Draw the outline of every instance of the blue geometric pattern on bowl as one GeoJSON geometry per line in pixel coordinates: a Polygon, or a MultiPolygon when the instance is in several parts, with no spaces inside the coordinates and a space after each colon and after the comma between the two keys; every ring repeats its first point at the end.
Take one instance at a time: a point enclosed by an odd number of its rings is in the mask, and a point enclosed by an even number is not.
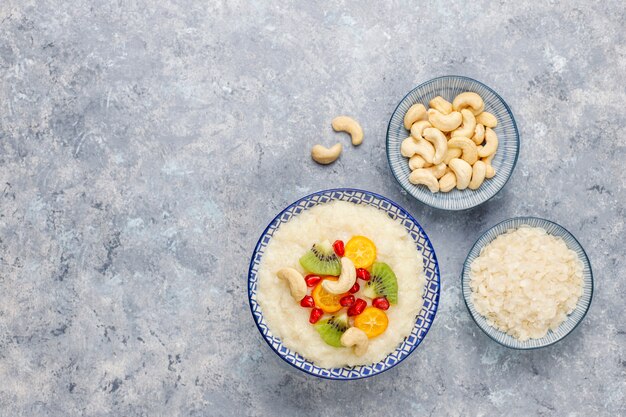
{"type": "Polygon", "coordinates": [[[511,175],[517,161],[520,143],[518,130],[512,113],[508,105],[494,90],[478,81],[470,78],[459,76],[443,76],[423,83],[407,94],[398,105],[393,113],[388,126],[386,147],[388,160],[394,177],[405,190],[416,199],[432,207],[448,210],[462,210],[474,207],[488,200],[504,187],[511,175]],[[463,190],[454,189],[446,193],[441,192],[432,193],[423,185],[415,185],[410,183],[408,179],[411,171],[408,165],[408,159],[401,155],[400,150],[402,141],[410,135],[403,125],[404,116],[409,107],[417,103],[422,103],[428,108],[429,101],[437,96],[441,96],[452,103],[455,96],[466,91],[476,92],[483,98],[485,105],[485,110],[495,115],[498,121],[498,125],[494,130],[498,136],[499,146],[492,163],[497,175],[490,179],[486,179],[482,185],[476,190],[467,189],[463,190]]]}
{"type": "Polygon", "coordinates": [[[338,380],[352,380],[376,375],[393,367],[409,356],[425,337],[434,319],[439,301],[440,285],[440,275],[436,255],[431,243],[423,229],[408,212],[389,199],[374,193],[356,189],[331,189],[309,195],[293,203],[276,216],[260,237],[251,259],[248,281],[248,293],[251,312],[259,330],[270,347],[286,362],[303,371],[319,377],[338,380]],[[320,368],[300,355],[284,346],[279,338],[274,336],[268,327],[257,300],[258,269],[267,246],[276,230],[283,224],[304,211],[321,204],[325,204],[335,200],[345,201],[353,203],[372,206],[387,213],[390,218],[402,224],[415,243],[417,249],[422,255],[426,281],[423,306],[416,320],[413,330],[396,349],[383,360],[372,365],[336,368],[320,368]]]}
{"type": "Polygon", "coordinates": [[[561,340],[577,327],[585,316],[590,306],[593,294],[593,277],[590,263],[586,253],[580,244],[572,234],[560,225],[544,219],[533,217],[519,217],[503,221],[485,232],[476,242],[470,251],[465,261],[461,277],[463,296],[471,316],[479,327],[491,338],[503,346],[516,349],[534,349],[549,346],[561,340]],[[551,235],[562,238],[568,247],[576,253],[583,264],[583,294],[579,299],[575,309],[555,331],[550,331],[543,337],[539,339],[530,339],[526,341],[521,341],[489,325],[484,317],[477,312],[471,299],[470,276],[471,264],[480,254],[481,250],[498,236],[511,229],[516,229],[523,225],[543,228],[551,235]]]}

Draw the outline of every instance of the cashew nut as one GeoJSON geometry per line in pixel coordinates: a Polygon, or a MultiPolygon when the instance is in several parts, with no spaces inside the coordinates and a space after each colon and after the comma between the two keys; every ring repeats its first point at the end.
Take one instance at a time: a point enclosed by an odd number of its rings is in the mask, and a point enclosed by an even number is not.
{"type": "Polygon", "coordinates": [[[288,283],[292,297],[298,302],[307,294],[307,286],[304,277],[296,270],[292,268],[283,268],[278,271],[276,275],[280,279],[288,282],[288,283]]]}
{"type": "Polygon", "coordinates": [[[466,109],[461,109],[462,119],[462,125],[458,128],[451,132],[451,137],[459,136],[466,137],[470,138],[475,132],[476,123],[476,119],[472,112],[466,109]]]}
{"type": "Polygon", "coordinates": [[[434,193],[439,191],[439,184],[437,179],[432,172],[427,169],[422,168],[422,169],[413,170],[409,176],[409,181],[413,184],[417,185],[422,184],[426,185],[430,191],[434,193]]]}
{"type": "Polygon", "coordinates": [[[361,127],[357,121],[347,116],[338,116],[333,119],[331,123],[332,127],[335,131],[344,131],[350,134],[351,136],[352,145],[356,146],[361,144],[363,140],[363,131],[361,127]]]}
{"type": "Polygon", "coordinates": [[[485,133],[485,128],[483,124],[481,124],[477,123],[475,129],[474,133],[471,139],[473,140],[476,145],[480,145],[484,141],[485,133]]]}
{"type": "Polygon", "coordinates": [[[406,138],[405,138],[401,144],[400,150],[402,156],[409,158],[416,154],[417,141],[412,137],[410,136],[406,138]]]}
{"type": "Polygon", "coordinates": [[[486,127],[495,128],[497,125],[497,121],[496,117],[492,114],[484,111],[482,112],[476,116],[476,122],[482,124],[486,127]]]}
{"type": "Polygon", "coordinates": [[[462,150],[462,159],[466,161],[469,165],[473,165],[477,161],[478,157],[477,147],[475,143],[469,139],[465,137],[458,136],[451,138],[448,142],[448,147],[459,148],[462,150]]]}
{"type": "Polygon", "coordinates": [[[356,271],[355,267],[353,263],[350,259],[346,257],[342,257],[341,260],[342,267],[340,276],[337,281],[327,280],[322,281],[322,288],[329,292],[333,294],[342,294],[348,292],[352,287],[356,281],[356,271]]]}
{"type": "Polygon", "coordinates": [[[410,130],[412,125],[417,121],[422,120],[426,120],[427,116],[426,110],[423,104],[420,103],[416,103],[409,108],[406,113],[404,117],[404,127],[408,130],[410,130]]]}
{"type": "Polygon", "coordinates": [[[341,143],[338,143],[331,147],[332,148],[327,148],[321,145],[316,145],[312,148],[311,153],[312,159],[318,163],[324,165],[329,164],[333,162],[338,158],[341,153],[342,149],[341,143]]]}
{"type": "Polygon", "coordinates": [[[346,347],[354,346],[354,352],[356,356],[361,356],[366,353],[368,348],[369,340],[365,332],[357,327],[349,327],[343,334],[340,339],[341,344],[346,347]]]}
{"type": "Polygon", "coordinates": [[[453,109],[452,108],[452,104],[440,96],[437,96],[429,102],[430,109],[431,108],[433,108],[445,115],[447,115],[451,113],[453,109]]]}
{"type": "Polygon", "coordinates": [[[416,154],[420,154],[427,163],[432,163],[435,152],[435,150],[431,144],[427,141],[423,139],[417,140],[409,136],[402,142],[401,147],[401,154],[405,157],[409,158],[416,154]]]}
{"type": "Polygon", "coordinates": [[[412,156],[409,160],[409,167],[412,171],[413,170],[421,168],[424,168],[432,164],[429,164],[425,161],[421,155],[416,155],[412,156]]]}
{"type": "Polygon", "coordinates": [[[491,164],[498,147],[498,138],[493,129],[498,123],[494,114],[483,111],[485,106],[484,100],[475,92],[463,92],[455,97],[451,104],[440,95],[429,101],[429,110],[419,103],[410,107],[404,118],[404,125],[412,134],[402,142],[400,151],[402,155],[408,158],[410,171],[409,180],[412,184],[426,185],[431,192],[448,192],[455,188],[462,190],[469,188],[473,190],[478,189],[484,182],[486,178],[492,178],[497,173],[491,164]]]}
{"type": "Polygon", "coordinates": [[[449,165],[456,177],[457,185],[456,185],[459,190],[462,190],[468,187],[472,176],[472,167],[465,160],[456,158],[451,160],[449,165]]]}
{"type": "Polygon", "coordinates": [[[452,131],[461,125],[462,121],[462,116],[460,112],[456,111],[446,115],[442,113],[435,109],[428,109],[428,119],[432,126],[444,132],[448,132],[452,131]]]}
{"type": "Polygon", "coordinates": [[[425,128],[422,134],[425,140],[426,140],[434,145],[435,152],[432,159],[432,164],[438,164],[442,162],[447,152],[448,148],[448,142],[446,136],[439,130],[435,128],[425,128]]]}
{"type": "Polygon", "coordinates": [[[410,129],[411,135],[413,137],[416,139],[421,139],[423,138],[422,134],[423,134],[424,129],[432,127],[432,126],[429,121],[425,120],[415,122],[410,129]]]}
{"type": "Polygon", "coordinates": [[[498,147],[498,142],[499,144],[498,138],[495,132],[491,128],[487,127],[485,134],[485,145],[478,151],[478,155],[482,158],[486,157],[495,153],[498,147]]]}
{"type": "Polygon", "coordinates": [[[494,154],[492,154],[487,157],[481,159],[486,165],[486,169],[485,178],[489,179],[494,177],[496,173],[495,169],[491,164],[492,161],[495,156],[495,152],[494,154]]]}
{"type": "Polygon", "coordinates": [[[472,177],[469,186],[470,189],[475,190],[479,188],[484,181],[486,172],[486,165],[481,159],[473,165],[472,170],[472,177]]]}
{"type": "Polygon", "coordinates": [[[449,147],[443,161],[444,163],[449,164],[450,160],[454,158],[458,158],[461,157],[463,151],[459,148],[455,148],[449,147]]]}
{"type": "Polygon", "coordinates": [[[436,179],[440,179],[446,172],[448,166],[444,163],[442,162],[438,164],[427,168],[422,168],[429,171],[434,175],[436,179]]]}
{"type": "Polygon", "coordinates": [[[452,190],[456,185],[456,176],[453,171],[445,173],[439,180],[439,188],[441,192],[448,192],[452,190]]]}
{"type": "Polygon", "coordinates": [[[471,92],[465,92],[456,96],[452,104],[454,110],[459,111],[465,108],[469,108],[475,116],[479,114],[484,110],[484,102],[482,98],[477,93],[471,92]]]}

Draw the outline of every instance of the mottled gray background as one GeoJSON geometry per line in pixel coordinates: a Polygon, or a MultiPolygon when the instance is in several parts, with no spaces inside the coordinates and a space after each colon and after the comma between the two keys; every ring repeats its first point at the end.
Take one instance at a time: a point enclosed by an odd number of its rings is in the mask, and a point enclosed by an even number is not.
{"type": "Polygon", "coordinates": [[[488,415],[626,415],[625,233],[626,97],[625,7],[623,1],[438,1],[421,4],[397,1],[281,4],[272,1],[120,0],[114,2],[5,0],[0,3],[0,415],[5,416],[275,416],[488,415]],[[353,186],[385,194],[415,214],[431,238],[442,266],[442,307],[426,340],[401,366],[374,378],[347,383],[320,380],[288,367],[266,346],[252,321],[247,302],[246,277],[249,257],[263,228],[281,208],[307,193],[337,186],[353,186]],[[451,213],[429,209],[403,193],[390,174],[384,151],[386,124],[397,102],[415,85],[445,73],[475,77],[497,90],[514,110],[522,140],[520,159],[511,181],[495,199],[469,212],[451,213]],[[472,323],[461,298],[459,282],[460,267],[473,241],[489,226],[514,215],[537,215],[559,222],[575,234],[587,250],[595,272],[596,293],[586,321],[561,343],[542,350],[521,353],[497,346],[472,323]],[[330,120],[341,112],[356,116],[367,134],[362,146],[352,149],[346,138],[331,131],[330,120]],[[343,141],[347,149],[336,164],[322,168],[308,159],[311,144],[343,141]]]}

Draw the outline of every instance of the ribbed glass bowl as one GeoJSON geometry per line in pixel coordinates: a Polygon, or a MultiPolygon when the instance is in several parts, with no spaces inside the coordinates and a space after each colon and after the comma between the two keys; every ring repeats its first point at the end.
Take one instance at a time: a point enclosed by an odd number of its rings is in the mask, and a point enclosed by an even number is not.
{"type": "Polygon", "coordinates": [[[416,87],[403,98],[394,111],[388,125],[386,145],[387,155],[391,171],[398,182],[410,195],[427,205],[444,210],[465,210],[483,203],[491,198],[504,187],[512,173],[517,161],[520,144],[518,130],[512,113],[506,102],[491,88],[471,78],[460,76],[443,76],[426,82],[416,87]],[[498,137],[499,146],[491,165],[496,169],[496,176],[487,180],[476,190],[467,189],[463,190],[454,189],[446,193],[440,192],[432,194],[426,186],[411,184],[408,179],[411,171],[408,165],[408,159],[400,154],[401,142],[411,134],[403,125],[404,116],[409,107],[417,103],[422,103],[428,108],[429,101],[438,95],[451,102],[459,94],[466,91],[475,92],[483,98],[485,105],[485,110],[495,115],[499,123],[494,130],[498,137]]]}
{"type": "Polygon", "coordinates": [[[463,297],[470,314],[477,325],[492,339],[503,346],[515,349],[534,349],[549,346],[561,340],[576,328],[585,316],[590,306],[593,294],[593,277],[590,262],[583,248],[574,236],[562,226],[545,219],[533,217],[519,217],[503,221],[485,232],[476,242],[470,251],[465,261],[461,275],[463,297]],[[471,299],[470,276],[471,264],[480,254],[481,250],[498,236],[503,234],[512,229],[516,229],[524,225],[543,228],[548,234],[562,238],[568,247],[576,253],[583,264],[583,294],[579,299],[575,309],[555,331],[550,330],[545,336],[539,339],[532,339],[521,341],[489,325],[484,317],[477,312],[471,299]]]}
{"type": "Polygon", "coordinates": [[[262,234],[255,248],[250,265],[248,279],[248,293],[251,312],[255,322],[264,339],[279,357],[296,368],[317,377],[338,380],[350,380],[364,378],[379,374],[393,367],[408,357],[424,339],[435,317],[439,300],[440,286],[440,276],[438,263],[433,246],[419,223],[405,210],[390,199],[368,191],[353,189],[331,189],[309,195],[291,204],[276,216],[262,234]],[[343,201],[372,207],[384,212],[393,220],[401,224],[413,240],[417,251],[422,255],[423,267],[426,281],[423,297],[423,305],[420,312],[415,318],[415,324],[410,334],[385,358],[379,362],[360,366],[333,368],[321,368],[298,353],[287,348],[278,337],[273,334],[265,319],[261,308],[257,301],[258,283],[258,270],[268,244],[279,227],[308,209],[332,201],[343,201]]]}

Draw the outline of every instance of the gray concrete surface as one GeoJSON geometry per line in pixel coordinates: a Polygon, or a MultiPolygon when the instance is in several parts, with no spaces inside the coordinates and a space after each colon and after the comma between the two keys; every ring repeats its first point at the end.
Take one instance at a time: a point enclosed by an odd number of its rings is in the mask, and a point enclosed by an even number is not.
{"type": "Polygon", "coordinates": [[[280,2],[187,0],[91,2],[3,0],[0,11],[0,416],[361,416],[626,415],[625,231],[626,95],[625,5],[622,1],[410,2],[280,2]],[[288,367],[262,341],[248,310],[246,287],[247,262],[260,233],[281,207],[310,192],[340,186],[358,187],[388,195],[415,215],[434,242],[443,273],[441,308],[426,341],[401,366],[372,379],[342,384],[313,378],[288,367]],[[404,194],[390,174],[384,151],[386,124],[397,102],[416,84],[442,74],[461,74],[479,79],[497,90],[513,108],[522,138],[521,158],[510,182],[495,199],[472,211],[456,214],[429,209],[404,194]],[[596,294],[586,321],[560,344],[539,351],[517,352],[494,345],[471,321],[460,295],[459,272],[470,246],[485,228],[514,215],[537,215],[559,222],[575,234],[587,250],[595,272],[596,294]],[[330,129],[330,119],[341,112],[356,116],[366,131],[365,143],[356,150],[330,129]],[[316,142],[331,144],[340,139],[347,146],[342,158],[332,166],[320,167],[309,161],[309,147],[316,142]]]}

